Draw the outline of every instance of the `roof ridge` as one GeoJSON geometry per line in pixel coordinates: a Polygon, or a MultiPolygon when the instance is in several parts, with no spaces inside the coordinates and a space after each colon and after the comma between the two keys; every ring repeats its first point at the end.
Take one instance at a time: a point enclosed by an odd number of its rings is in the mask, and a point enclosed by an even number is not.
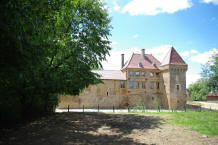
{"type": "Polygon", "coordinates": [[[175,49],[173,46],[172,46],[167,53],[161,63],[161,66],[169,64],[174,64],[187,65],[180,55],[179,54],[175,49]]]}

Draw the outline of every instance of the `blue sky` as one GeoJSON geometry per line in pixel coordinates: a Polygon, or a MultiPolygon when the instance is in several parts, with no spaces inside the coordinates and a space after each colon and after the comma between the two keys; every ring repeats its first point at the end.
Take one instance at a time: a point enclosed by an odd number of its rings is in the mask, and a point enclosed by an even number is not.
{"type": "Polygon", "coordinates": [[[146,53],[153,55],[161,61],[171,46],[173,46],[189,66],[187,73],[187,86],[191,83],[196,81],[200,76],[202,64],[206,63],[211,55],[218,51],[218,0],[102,0],[105,4],[105,8],[107,9],[112,20],[111,24],[113,28],[111,32],[112,36],[110,37],[112,49],[110,53],[111,55],[107,57],[107,62],[102,62],[104,69],[116,70],[120,68],[120,54],[124,52],[126,61],[132,52],[140,52],[141,48],[146,48],[146,53]]]}

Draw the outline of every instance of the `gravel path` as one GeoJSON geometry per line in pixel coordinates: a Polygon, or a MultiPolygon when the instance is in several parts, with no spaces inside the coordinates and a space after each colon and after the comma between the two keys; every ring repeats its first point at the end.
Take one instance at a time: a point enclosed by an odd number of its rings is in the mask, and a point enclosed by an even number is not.
{"type": "Polygon", "coordinates": [[[163,118],[158,117],[156,116],[129,114],[124,113],[120,114],[114,113],[115,114],[103,113],[85,113],[76,112],[72,113],[57,113],[48,117],[44,117],[40,119],[26,124],[16,128],[17,129],[8,129],[0,130],[0,145],[87,145],[155,145],[218,145],[218,137],[210,137],[177,126],[173,126],[164,122],[163,118]]]}

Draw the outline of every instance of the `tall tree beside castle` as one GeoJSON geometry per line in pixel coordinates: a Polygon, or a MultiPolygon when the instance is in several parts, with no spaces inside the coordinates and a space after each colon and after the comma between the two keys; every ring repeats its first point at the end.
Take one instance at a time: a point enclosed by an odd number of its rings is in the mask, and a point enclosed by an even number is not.
{"type": "Polygon", "coordinates": [[[97,68],[101,67],[100,62],[105,59],[110,50],[108,38],[111,29],[110,22],[107,12],[103,7],[102,3],[98,0],[33,0],[2,0],[0,3],[0,42],[1,40],[0,59],[1,70],[0,73],[0,119],[11,119],[36,113],[44,112],[52,109],[58,102],[58,93],[75,95],[90,84],[94,84],[98,82],[98,78],[95,74],[91,72],[91,68],[97,68]]]}
{"type": "Polygon", "coordinates": [[[191,92],[192,100],[197,100],[201,101],[202,100],[206,100],[206,94],[207,96],[210,92],[214,92],[218,91],[218,53],[214,53],[216,54],[213,54],[209,61],[208,61],[206,65],[203,66],[201,76],[203,77],[197,81],[196,82],[191,84],[188,89],[191,92]]]}

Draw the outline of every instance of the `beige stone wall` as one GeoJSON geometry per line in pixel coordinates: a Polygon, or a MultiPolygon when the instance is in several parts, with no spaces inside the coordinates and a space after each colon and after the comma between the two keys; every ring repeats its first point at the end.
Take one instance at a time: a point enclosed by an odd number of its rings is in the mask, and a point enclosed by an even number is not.
{"type": "Polygon", "coordinates": [[[169,106],[170,109],[182,108],[185,104],[188,99],[186,96],[186,76],[187,66],[185,65],[176,65],[171,64],[161,67],[162,73],[162,74],[165,86],[165,90],[169,106]],[[177,86],[178,84],[178,88],[177,90],[177,86]]]}
{"type": "Polygon", "coordinates": [[[70,108],[82,108],[84,104],[85,108],[97,108],[98,104],[102,108],[112,108],[113,106],[117,108],[124,108],[128,106],[134,106],[143,104],[147,107],[154,107],[154,102],[157,101],[160,106],[167,108],[178,108],[183,107],[187,100],[186,93],[186,76],[187,66],[173,65],[167,65],[162,67],[161,66],[161,70],[155,69],[156,70],[142,69],[132,69],[124,70],[125,75],[127,76],[127,80],[125,82],[125,88],[121,88],[121,80],[103,80],[103,84],[93,85],[85,89],[81,92],[79,96],[66,96],[60,95],[60,102],[58,108],[67,108],[68,105],[70,105],[70,108]],[[145,88],[142,88],[142,84],[144,81],[146,85],[145,88]],[[130,71],[134,72],[134,76],[130,76],[130,71]],[[130,82],[133,82],[133,88],[130,88],[130,82]],[[151,83],[154,83],[154,87],[155,88],[151,89],[151,83]],[[136,72],[140,72],[140,76],[136,76],[136,72]],[[142,72],[146,72],[146,76],[142,76],[142,72]],[[149,76],[151,71],[154,75],[153,77],[149,76]],[[139,88],[136,88],[136,83],[139,83],[139,88]],[[179,89],[177,89],[177,85],[179,85],[179,89]],[[159,88],[157,87],[159,82],[159,88]]]}
{"type": "Polygon", "coordinates": [[[125,88],[121,88],[121,81],[119,80],[103,80],[104,84],[92,85],[85,89],[84,90],[79,96],[66,96],[60,95],[60,102],[58,108],[67,108],[68,105],[70,105],[70,108],[82,108],[84,104],[86,109],[87,108],[97,108],[98,104],[102,108],[111,108],[114,106],[117,108],[124,108],[128,106],[133,106],[140,105],[144,104],[147,107],[154,107],[154,101],[156,100],[160,106],[167,107],[167,103],[166,98],[163,94],[163,80],[161,74],[159,70],[142,70],[132,69],[127,71],[127,75],[128,75],[127,79],[125,82],[125,88]],[[132,72],[140,71],[140,76],[129,76],[129,71],[134,71],[132,72]],[[135,87],[131,88],[130,89],[130,81],[132,81],[135,87]],[[154,83],[154,87],[152,90],[150,87],[150,83],[152,82],[154,83]],[[145,77],[141,75],[142,71],[146,71],[146,75],[145,77]],[[145,88],[142,88],[142,82],[145,82],[146,86],[145,88]],[[151,72],[155,73],[153,77],[150,77],[149,74],[151,72]],[[136,82],[140,83],[139,84],[139,88],[136,88],[136,82]],[[159,89],[157,89],[157,82],[159,82],[159,89]],[[158,74],[160,75],[156,75],[156,72],[160,73],[158,74]]]}

